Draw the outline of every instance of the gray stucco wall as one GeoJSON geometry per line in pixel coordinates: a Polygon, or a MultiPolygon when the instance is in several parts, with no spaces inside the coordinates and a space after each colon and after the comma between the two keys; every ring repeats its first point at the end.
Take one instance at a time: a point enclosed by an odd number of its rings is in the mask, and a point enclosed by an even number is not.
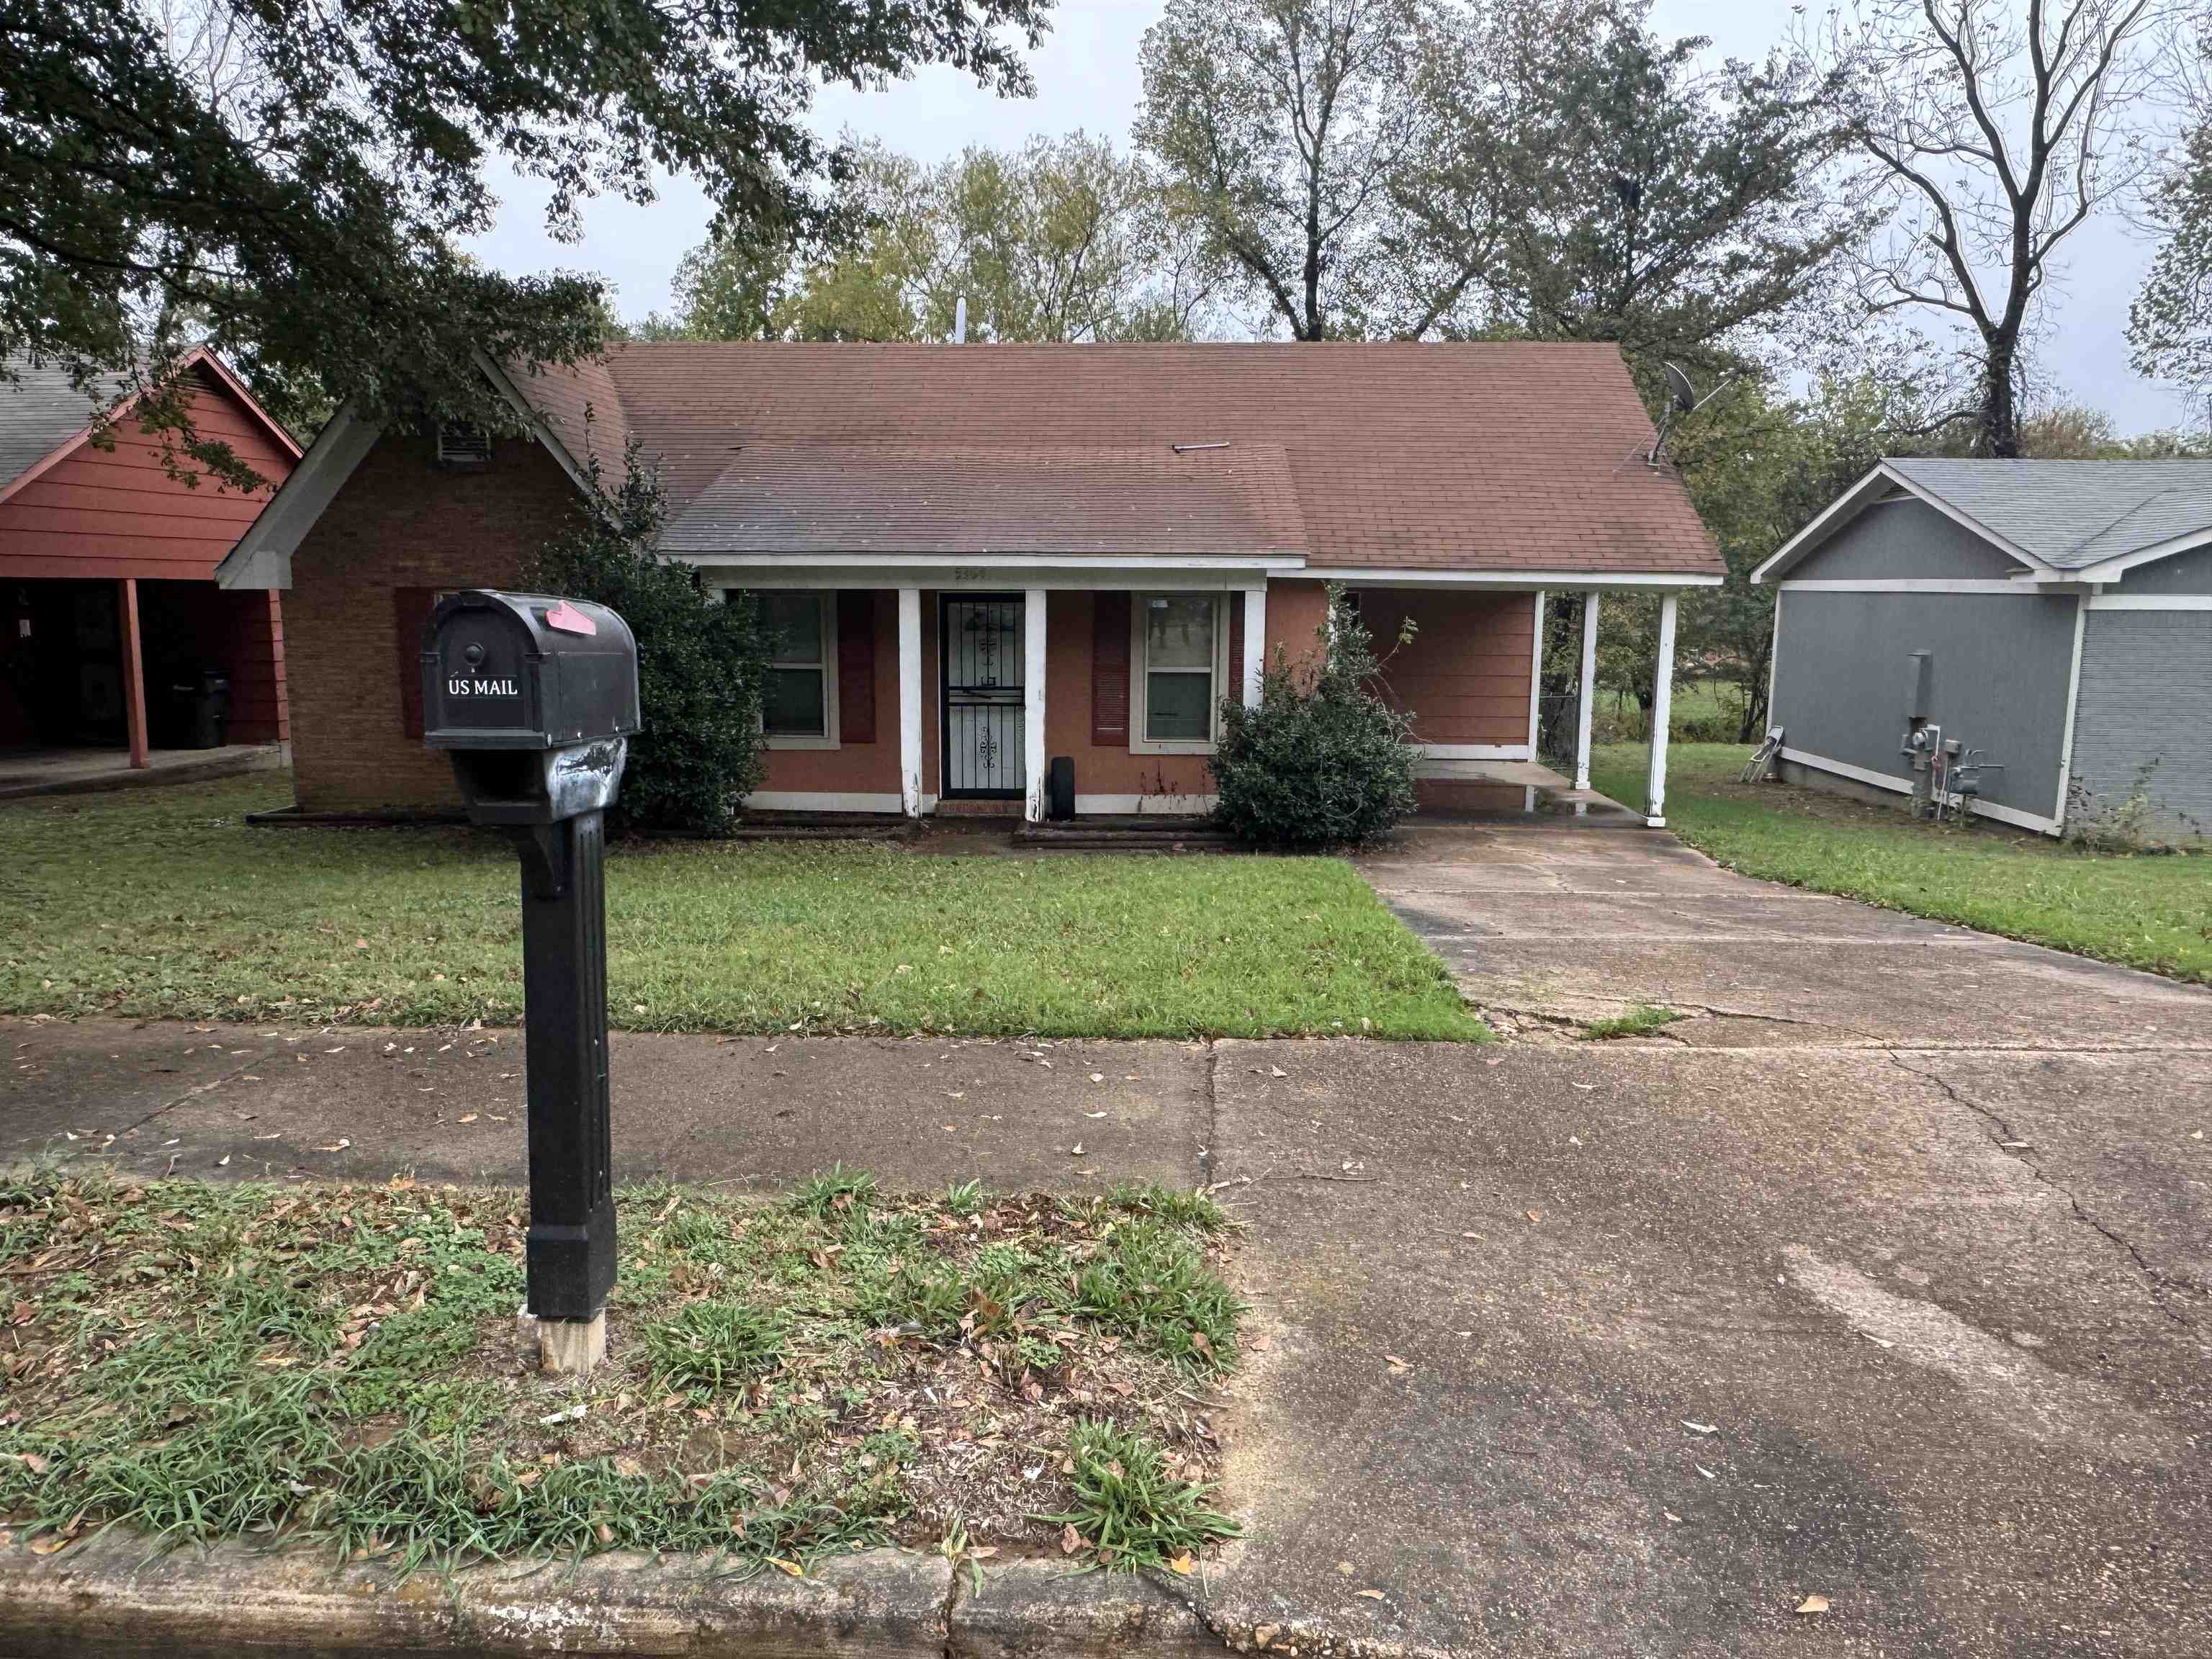
{"type": "Polygon", "coordinates": [[[2212,832],[2212,611],[2092,611],[2087,618],[2072,769],[2100,808],[2115,809],[2128,798],[2143,766],[2157,762],[2146,784],[2154,823],[2164,834],[2212,832]]]}
{"type": "Polygon", "coordinates": [[[1984,799],[2043,817],[2052,816],[2059,797],[2060,764],[2077,602],[2070,596],[1805,592],[1782,592],[1771,722],[1786,726],[1785,746],[1905,780],[1910,767],[1898,749],[1905,727],[1907,661],[1912,652],[1933,653],[1933,713],[1945,731],[2006,769],[1984,775],[1984,799]]]}
{"type": "Polygon", "coordinates": [[[2005,579],[2021,572],[2025,567],[1946,515],[1918,500],[1906,499],[1869,507],[1822,547],[1786,573],[1783,580],[2005,579]]]}
{"type": "Polygon", "coordinates": [[[2212,594],[2212,548],[2206,548],[2153,562],[2124,573],[2121,580],[2106,590],[2117,593],[2212,594]]]}

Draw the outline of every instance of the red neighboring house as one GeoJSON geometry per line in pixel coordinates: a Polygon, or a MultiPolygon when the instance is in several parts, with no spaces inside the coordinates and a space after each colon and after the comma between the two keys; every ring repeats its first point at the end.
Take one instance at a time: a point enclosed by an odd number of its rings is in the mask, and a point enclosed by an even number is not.
{"type": "MultiPolygon", "coordinates": [[[[660,550],[696,567],[710,588],[758,593],[780,637],[765,718],[766,780],[748,805],[790,811],[930,813],[948,806],[1043,815],[1051,763],[1072,760],[1077,814],[1202,810],[1221,700],[1253,695],[1263,657],[1313,649],[1327,582],[1343,582],[1384,642],[1411,617],[1419,631],[1387,665],[1390,690],[1414,714],[1428,801],[1556,778],[1534,766],[1546,595],[1594,620],[1601,592],[1660,593],[1668,634],[1678,592],[1720,582],[1723,564],[1673,471],[1648,463],[1655,434],[1616,348],[1580,344],[854,345],[671,342],[622,345],[574,371],[484,372],[515,409],[526,436],[391,432],[342,410],[222,569],[226,586],[289,592],[295,795],[303,812],[449,810],[458,801],[446,757],[422,747],[416,655],[422,622],[443,589],[519,585],[532,553],[634,449],[661,473],[668,508],[660,550]]],[[[1646,810],[1658,817],[1663,741],[1646,810]]],[[[1587,688],[1594,631],[1577,635],[1587,688]]]]}
{"type": "Polygon", "coordinates": [[[148,766],[150,749],[204,748],[216,734],[200,716],[209,676],[228,682],[228,716],[220,740],[236,744],[276,744],[289,738],[283,627],[277,593],[223,591],[215,580],[216,568],[301,458],[300,447],[216,356],[202,348],[184,362],[195,430],[225,442],[270,485],[245,495],[185,463],[197,477],[172,476],[159,437],[142,430],[125,405],[115,411],[106,440],[95,441],[88,398],[58,368],[12,361],[0,381],[0,750],[126,750],[132,767],[148,766]]]}

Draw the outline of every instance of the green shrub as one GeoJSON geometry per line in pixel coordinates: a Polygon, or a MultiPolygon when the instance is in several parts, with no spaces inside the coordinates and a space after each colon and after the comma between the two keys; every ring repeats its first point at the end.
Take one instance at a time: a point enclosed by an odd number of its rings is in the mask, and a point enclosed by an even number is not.
{"type": "Polygon", "coordinates": [[[1387,832],[1414,806],[1412,715],[1392,708],[1373,688],[1381,670],[1368,635],[1340,586],[1328,589],[1329,621],[1318,632],[1320,648],[1312,662],[1291,668],[1280,653],[1263,672],[1260,701],[1249,709],[1235,698],[1224,701],[1220,740],[1209,766],[1218,790],[1217,819],[1230,833],[1249,844],[1296,848],[1367,843],[1387,832]]]}
{"type": "Polygon", "coordinates": [[[636,639],[643,730],[631,738],[619,799],[608,818],[611,834],[715,835],[727,831],[740,799],[757,786],[763,775],[760,705],[769,646],[750,596],[735,592],[719,602],[689,564],[664,561],[653,551],[665,507],[657,475],[633,449],[626,455],[622,484],[592,514],[542,548],[526,579],[536,588],[605,604],[623,617],[636,639]]]}

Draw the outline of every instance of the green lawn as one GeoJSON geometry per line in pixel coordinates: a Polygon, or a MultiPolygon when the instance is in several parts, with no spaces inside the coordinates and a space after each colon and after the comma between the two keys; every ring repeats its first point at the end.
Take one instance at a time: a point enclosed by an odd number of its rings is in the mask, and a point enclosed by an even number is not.
{"type": "MultiPolygon", "coordinates": [[[[695,843],[617,848],[608,870],[611,1016],[619,1027],[654,1030],[876,1030],[1120,1037],[1362,1032],[1389,1037],[1478,1040],[1483,1034],[1437,958],[1386,911],[1346,863],[1333,859],[1075,855],[953,858],[863,845],[695,843]]],[[[503,841],[462,830],[255,829],[241,815],[287,802],[289,779],[268,773],[219,783],[0,805],[0,1012],[415,1024],[518,1021],[521,1001],[517,862],[503,841]]]]}
{"type": "MultiPolygon", "coordinates": [[[[1741,785],[1736,777],[1750,750],[1735,745],[1677,744],[1670,748],[1666,813],[1668,826],[1690,845],[1746,875],[1803,886],[2191,981],[2212,983],[2212,854],[2131,855],[2084,851],[1980,820],[1966,826],[1919,823],[1895,809],[1778,784],[1741,785]]],[[[1635,806],[1643,799],[1646,752],[1641,745],[1615,745],[1593,754],[1593,783],[1601,792],[1635,806]]]]}

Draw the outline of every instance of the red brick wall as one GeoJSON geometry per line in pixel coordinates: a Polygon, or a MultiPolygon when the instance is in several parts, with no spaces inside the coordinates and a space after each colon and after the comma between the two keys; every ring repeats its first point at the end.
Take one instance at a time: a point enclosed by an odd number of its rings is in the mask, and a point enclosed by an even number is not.
{"type": "Polygon", "coordinates": [[[295,795],[303,810],[347,811],[459,805],[448,760],[403,732],[401,658],[392,593],[395,587],[515,586],[529,555],[572,518],[576,488],[542,447],[527,439],[500,439],[489,465],[475,472],[438,468],[431,436],[387,434],[374,446],[295,554],[294,583],[284,605],[295,795]]]}

